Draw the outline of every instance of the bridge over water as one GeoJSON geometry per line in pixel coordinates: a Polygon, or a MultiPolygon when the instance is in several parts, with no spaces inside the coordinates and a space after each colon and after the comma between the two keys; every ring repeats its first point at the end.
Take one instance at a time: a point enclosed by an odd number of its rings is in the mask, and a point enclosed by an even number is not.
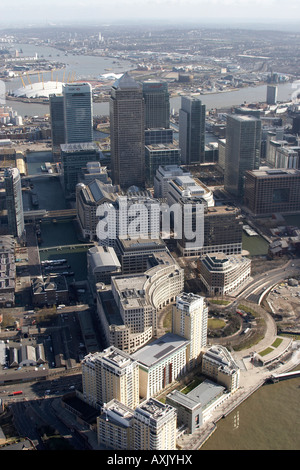
{"type": "Polygon", "coordinates": [[[40,253],[44,253],[48,252],[64,250],[65,251],[66,249],[73,250],[84,250],[94,247],[92,246],[96,246],[92,243],[82,243],[82,244],[62,245],[57,246],[53,246],[46,248],[40,248],[39,251],[40,253]]]}
{"type": "Polygon", "coordinates": [[[61,176],[60,173],[49,173],[43,172],[45,173],[39,173],[30,175],[22,176],[22,181],[25,180],[41,179],[46,178],[51,178],[55,177],[57,178],[61,176]]]}
{"type": "Polygon", "coordinates": [[[76,218],[76,209],[66,209],[49,211],[44,209],[38,210],[32,210],[24,212],[24,219],[25,223],[31,222],[42,221],[49,221],[68,220],[76,218]]]}

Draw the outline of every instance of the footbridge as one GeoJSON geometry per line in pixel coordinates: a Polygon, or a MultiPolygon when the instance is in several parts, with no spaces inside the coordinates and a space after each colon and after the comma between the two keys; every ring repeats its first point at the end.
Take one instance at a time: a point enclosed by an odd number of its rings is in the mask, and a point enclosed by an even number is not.
{"type": "Polygon", "coordinates": [[[75,219],[76,217],[76,209],[66,209],[50,211],[42,209],[40,210],[32,210],[24,212],[24,219],[25,223],[34,223],[38,221],[46,221],[44,222],[50,221],[54,222],[57,221],[75,219]]]}

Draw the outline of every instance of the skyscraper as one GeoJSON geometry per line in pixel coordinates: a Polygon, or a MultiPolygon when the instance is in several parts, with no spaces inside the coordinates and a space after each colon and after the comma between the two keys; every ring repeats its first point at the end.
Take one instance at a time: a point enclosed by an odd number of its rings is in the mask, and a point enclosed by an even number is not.
{"type": "Polygon", "coordinates": [[[24,222],[23,203],[22,198],[21,179],[19,170],[16,168],[6,168],[4,171],[4,176],[6,196],[7,213],[9,233],[15,237],[19,238],[23,235],[24,231],[24,222]]]}
{"type": "Polygon", "coordinates": [[[64,113],[65,137],[65,143],[84,143],[93,141],[93,123],[92,100],[92,92],[91,85],[87,83],[76,83],[72,84],[63,84],[62,91],[63,91],[64,113]]]}
{"type": "Polygon", "coordinates": [[[277,93],[278,89],[276,85],[267,85],[267,95],[266,100],[267,104],[271,105],[275,105],[277,102],[277,93]]]}
{"type": "Polygon", "coordinates": [[[133,185],[140,187],[144,187],[145,183],[145,145],[144,112],[144,100],[142,90],[142,86],[135,81],[127,72],[122,77],[115,82],[111,89],[110,108],[110,124],[111,146],[111,164],[113,184],[118,184],[125,189],[133,185]]]}
{"type": "Polygon", "coordinates": [[[244,179],[245,172],[248,170],[258,169],[260,162],[261,134],[261,121],[254,117],[238,115],[227,115],[226,139],[225,160],[224,185],[225,190],[238,197],[243,197],[244,179]]]}
{"type": "Polygon", "coordinates": [[[204,162],[205,154],[205,116],[206,108],[198,98],[192,97],[182,97],[181,102],[181,107],[179,111],[179,145],[181,149],[182,159],[182,163],[187,165],[204,162]]]}
{"type": "Polygon", "coordinates": [[[60,157],[60,145],[65,143],[65,137],[64,114],[64,99],[63,95],[49,95],[49,102],[51,125],[51,130],[52,150],[54,157],[60,157]]]}
{"type": "Polygon", "coordinates": [[[168,84],[166,83],[154,81],[150,81],[146,82],[143,82],[143,95],[145,102],[145,129],[150,129],[163,128],[168,129],[170,126],[170,104],[169,99],[168,84]]]}
{"type": "Polygon", "coordinates": [[[207,343],[207,331],[208,309],[204,301],[204,297],[199,296],[192,293],[184,293],[176,297],[176,303],[173,307],[172,318],[172,332],[189,340],[187,363],[189,368],[195,367],[199,361],[201,352],[207,343]]]}

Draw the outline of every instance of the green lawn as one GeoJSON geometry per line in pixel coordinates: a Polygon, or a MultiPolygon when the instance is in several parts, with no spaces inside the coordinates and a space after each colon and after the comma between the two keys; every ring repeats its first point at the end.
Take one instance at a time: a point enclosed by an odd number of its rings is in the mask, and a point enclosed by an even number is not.
{"type": "Polygon", "coordinates": [[[220,305],[226,305],[230,304],[230,301],[222,300],[215,299],[213,300],[209,300],[210,303],[220,305]]]}
{"type": "Polygon", "coordinates": [[[211,318],[212,319],[208,319],[208,329],[220,329],[225,327],[226,326],[226,322],[224,320],[211,318]]]}
{"type": "Polygon", "coordinates": [[[270,345],[274,348],[278,347],[282,342],[284,340],[281,338],[276,338],[272,345],[270,345]]]}
{"type": "Polygon", "coordinates": [[[184,394],[186,394],[188,393],[199,385],[202,381],[200,378],[195,378],[192,382],[183,389],[180,391],[184,394]]]}
{"type": "Polygon", "coordinates": [[[259,353],[262,357],[270,353],[274,350],[272,347],[269,347],[259,353]]]}

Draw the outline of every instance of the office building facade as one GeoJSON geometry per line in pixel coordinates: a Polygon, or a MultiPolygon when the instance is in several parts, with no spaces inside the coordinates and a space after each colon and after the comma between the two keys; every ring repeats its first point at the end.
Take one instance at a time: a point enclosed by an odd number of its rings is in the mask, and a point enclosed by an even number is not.
{"type": "Polygon", "coordinates": [[[88,162],[99,161],[99,151],[97,145],[93,143],[81,142],[82,143],[62,144],[61,147],[61,156],[62,178],[62,184],[66,197],[75,199],[76,195],[76,186],[79,182],[78,179],[82,169],[86,166],[88,162]]]}
{"type": "Polygon", "coordinates": [[[166,128],[157,128],[153,129],[145,129],[145,145],[162,144],[172,144],[173,142],[173,129],[169,128],[165,129],[166,128]]]}
{"type": "Polygon", "coordinates": [[[251,273],[251,260],[240,255],[226,255],[223,253],[210,253],[212,254],[207,254],[198,260],[197,265],[201,285],[204,287],[209,296],[218,296],[234,294],[240,288],[244,286],[249,282],[251,273]]]}
{"type": "Polygon", "coordinates": [[[181,150],[182,160],[182,164],[189,165],[205,162],[205,120],[206,108],[198,98],[190,97],[182,97],[181,102],[181,107],[179,111],[179,146],[181,150]]]}
{"type": "Polygon", "coordinates": [[[242,197],[244,189],[244,174],[248,170],[258,169],[260,162],[261,136],[261,121],[253,117],[238,115],[227,115],[226,140],[225,170],[224,175],[224,186],[225,190],[237,197],[242,197]]]}
{"type": "Polygon", "coordinates": [[[276,213],[286,214],[299,213],[300,209],[300,170],[292,169],[274,169],[262,168],[258,170],[246,172],[245,177],[245,188],[244,203],[253,215],[262,215],[266,216],[276,213]]]}
{"type": "Polygon", "coordinates": [[[146,183],[152,187],[154,183],[154,179],[156,172],[160,166],[170,165],[174,165],[179,166],[181,163],[181,153],[180,149],[177,144],[170,143],[172,144],[154,144],[145,146],[145,163],[146,183]]]}
{"type": "Polygon", "coordinates": [[[65,144],[93,142],[93,117],[92,94],[92,89],[90,83],[74,83],[72,84],[63,84],[62,89],[64,108],[65,140],[65,144]]]}
{"type": "Polygon", "coordinates": [[[110,106],[110,127],[111,149],[111,162],[112,178],[113,184],[120,185],[122,189],[126,189],[132,186],[145,187],[145,124],[144,126],[145,107],[142,88],[127,72],[120,79],[115,82],[111,89],[110,106]]]}
{"type": "Polygon", "coordinates": [[[65,143],[65,132],[64,109],[64,99],[63,95],[49,95],[49,103],[51,126],[51,134],[52,152],[55,159],[60,159],[60,145],[65,143]]]}
{"type": "Polygon", "coordinates": [[[169,99],[168,84],[163,82],[148,81],[142,83],[143,89],[143,95],[145,103],[145,129],[150,129],[163,128],[168,129],[170,126],[170,104],[169,99]]]}
{"type": "Polygon", "coordinates": [[[16,168],[6,168],[4,171],[4,182],[6,198],[8,226],[9,233],[15,237],[20,238],[24,235],[24,219],[23,204],[22,195],[21,178],[19,170],[16,168]]]}

